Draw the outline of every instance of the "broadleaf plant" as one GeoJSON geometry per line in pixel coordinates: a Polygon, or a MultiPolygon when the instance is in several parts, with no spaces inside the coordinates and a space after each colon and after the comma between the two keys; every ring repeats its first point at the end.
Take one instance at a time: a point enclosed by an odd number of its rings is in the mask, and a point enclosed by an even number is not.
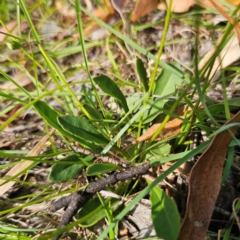
{"type": "Polygon", "coordinates": [[[126,100],[126,99],[122,92],[115,82],[113,81],[108,77],[104,75],[100,75],[100,76],[94,78],[94,80],[103,91],[113,97],[117,99],[123,108],[125,112],[128,112],[129,110],[126,100]]]}
{"type": "Polygon", "coordinates": [[[163,190],[158,187],[154,187],[151,191],[151,195],[150,198],[152,206],[151,207],[152,210],[151,217],[152,218],[154,227],[158,237],[161,238],[168,240],[177,240],[178,234],[180,230],[180,216],[177,207],[175,203],[163,190]]]}
{"type": "MultiPolygon", "coordinates": [[[[62,159],[56,163],[52,165],[51,170],[49,175],[49,179],[54,182],[65,182],[72,179],[78,174],[81,172],[81,171],[85,166],[80,160],[78,156],[76,155],[70,155],[62,159]]],[[[88,160],[85,155],[81,157],[85,157],[85,160],[88,160]]],[[[92,159],[91,157],[90,160],[92,159]]]]}

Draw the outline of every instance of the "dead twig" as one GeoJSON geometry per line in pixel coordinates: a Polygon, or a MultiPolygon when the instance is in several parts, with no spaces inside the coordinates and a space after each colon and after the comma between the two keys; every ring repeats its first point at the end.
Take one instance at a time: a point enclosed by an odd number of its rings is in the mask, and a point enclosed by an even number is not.
{"type": "MultiPolygon", "coordinates": [[[[120,181],[124,181],[136,176],[146,174],[150,166],[149,163],[142,164],[144,165],[128,168],[127,170],[113,174],[97,181],[89,185],[84,189],[82,189],[67,196],[61,198],[52,204],[49,208],[50,212],[54,212],[62,208],[65,208],[65,212],[63,215],[59,225],[58,228],[59,229],[67,225],[71,221],[73,217],[77,212],[87,201],[93,197],[95,193],[100,191],[107,187],[108,185],[112,185],[115,184],[120,181]]],[[[59,239],[61,235],[57,235],[52,239],[55,240],[59,239]]]]}

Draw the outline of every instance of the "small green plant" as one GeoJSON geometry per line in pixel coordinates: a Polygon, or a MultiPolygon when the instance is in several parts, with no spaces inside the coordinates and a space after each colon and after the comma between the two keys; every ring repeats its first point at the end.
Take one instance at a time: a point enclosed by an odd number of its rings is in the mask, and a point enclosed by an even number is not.
{"type": "MultiPolygon", "coordinates": [[[[139,201],[150,193],[150,199],[152,206],[151,217],[158,237],[169,240],[176,240],[180,227],[180,217],[175,203],[165,192],[158,187],[159,182],[163,181],[167,176],[192,157],[204,151],[209,144],[209,140],[201,144],[196,149],[190,150],[187,137],[193,126],[203,128],[209,136],[214,136],[219,125],[218,118],[229,119],[231,110],[239,106],[239,99],[227,100],[225,91],[223,103],[215,103],[205,95],[211,87],[209,83],[210,73],[216,57],[229,40],[231,28],[228,24],[222,41],[212,57],[200,71],[198,67],[199,56],[197,50],[197,39],[195,49],[194,74],[184,72],[179,62],[167,63],[160,60],[164,47],[167,43],[166,37],[172,13],[168,10],[165,21],[164,32],[157,57],[122,34],[119,30],[109,26],[80,5],[79,1],[75,1],[75,7],[77,19],[77,27],[75,31],[79,34],[80,39],[69,38],[62,40],[58,43],[46,43],[39,34],[37,27],[31,19],[31,11],[39,6],[33,5],[30,12],[24,0],[19,0],[20,7],[23,14],[21,17],[27,21],[31,30],[29,34],[16,36],[10,32],[6,33],[5,45],[20,53],[30,66],[15,62],[11,59],[6,63],[6,67],[13,67],[29,78],[34,90],[30,91],[17,82],[12,75],[0,69],[1,81],[9,81],[15,86],[14,90],[0,91],[1,102],[10,101],[8,108],[1,110],[1,116],[13,109],[17,103],[21,104],[21,108],[15,112],[0,126],[1,131],[28,109],[32,109],[40,115],[45,123],[47,134],[50,127],[55,129],[57,134],[68,147],[63,158],[57,158],[64,152],[54,148],[54,141],[52,144],[54,151],[50,153],[35,157],[24,157],[14,152],[0,151],[1,156],[33,161],[32,167],[39,163],[52,163],[49,179],[54,183],[70,181],[85,169],[87,175],[102,179],[104,174],[116,171],[123,171],[124,167],[112,163],[94,163],[94,155],[111,156],[109,152],[114,152],[114,156],[124,159],[132,167],[142,165],[146,160],[153,166],[175,161],[169,168],[152,182],[148,181],[145,186],[125,208],[121,208],[121,200],[111,197],[103,200],[99,193],[97,198],[89,200],[78,213],[77,220],[61,230],[69,231],[74,225],[88,228],[106,217],[109,223],[108,227],[97,238],[102,239],[108,235],[110,239],[114,239],[118,229],[118,223],[139,201]],[[154,67],[147,70],[143,61],[140,57],[136,57],[134,65],[136,77],[139,82],[123,79],[111,52],[109,44],[114,44],[114,38],[120,39],[135,50],[137,56],[143,55],[154,61],[154,67]],[[100,66],[99,62],[89,62],[87,55],[87,49],[102,46],[104,43],[107,47],[109,59],[111,58],[112,69],[101,75],[93,77],[90,70],[91,66],[100,66]],[[82,12],[93,18],[102,27],[108,30],[111,34],[106,41],[90,42],[85,42],[83,31],[82,12]],[[123,150],[124,140],[130,134],[137,139],[161,118],[161,125],[147,142],[137,142],[123,150]],[[171,118],[182,119],[182,125],[179,134],[156,141],[167,123],[171,118]],[[82,52],[84,62],[73,66],[61,66],[61,58],[82,52]],[[182,103],[192,110],[192,115],[176,116],[175,111],[182,103]],[[77,72],[84,70],[88,79],[69,82],[67,77],[72,77],[77,72]],[[110,96],[118,112],[108,107],[103,100],[110,96]],[[72,146],[73,141],[87,151],[80,153],[72,146]],[[57,109],[49,104],[49,99],[54,99],[62,109],[57,109]],[[125,86],[134,88],[134,92],[128,95],[124,90],[125,86]],[[205,120],[209,118],[215,126],[208,126],[205,120]],[[195,102],[192,98],[196,92],[199,97],[195,102]],[[74,86],[82,86],[80,90],[74,91],[74,86]],[[53,162],[48,159],[54,156],[58,159],[53,162]]],[[[0,215],[17,211],[32,204],[49,200],[54,197],[79,190],[77,184],[70,190],[55,194],[51,186],[42,189],[39,200],[36,195],[24,196],[29,200],[27,204],[11,209],[0,211],[0,215]]],[[[139,178],[134,181],[132,179],[107,188],[115,193],[125,198],[138,191],[139,178]]],[[[0,222],[0,239],[2,234],[10,234],[9,239],[31,239],[27,235],[20,233],[22,229],[15,229],[0,222]]],[[[225,180],[229,171],[234,152],[230,151],[223,178],[225,180]]],[[[18,18],[17,26],[21,26],[21,19],[18,18]]],[[[224,76],[219,81],[225,84],[224,76]]],[[[43,12],[43,21],[47,14],[43,12]]],[[[5,168],[13,165],[7,165],[0,168],[5,168]]],[[[38,239],[47,239],[43,236],[38,239]]],[[[25,173],[30,169],[24,169],[25,173]]],[[[42,7],[47,8],[44,3],[42,7]]],[[[50,9],[48,14],[54,10],[50,9]]],[[[8,14],[4,17],[8,19],[8,14]]]]}

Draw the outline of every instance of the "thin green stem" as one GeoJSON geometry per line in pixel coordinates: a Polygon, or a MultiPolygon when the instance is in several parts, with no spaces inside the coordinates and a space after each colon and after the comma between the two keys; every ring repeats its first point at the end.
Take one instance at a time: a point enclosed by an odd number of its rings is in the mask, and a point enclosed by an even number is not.
{"type": "MultiPolygon", "coordinates": [[[[156,61],[154,70],[152,74],[151,73],[151,78],[149,86],[149,91],[148,89],[146,100],[145,98],[144,106],[146,106],[148,104],[150,97],[152,94],[154,89],[155,81],[157,73],[159,66],[160,60],[163,50],[165,41],[166,41],[167,32],[168,30],[171,17],[172,0],[170,0],[169,5],[167,9],[167,14],[165,20],[163,35],[159,48],[158,55],[156,61]]],[[[143,117],[142,115],[140,122],[139,122],[137,138],[138,137],[142,134],[141,133],[143,122],[143,117]]]]}
{"type": "Polygon", "coordinates": [[[87,56],[85,45],[85,42],[83,32],[82,20],[81,15],[81,10],[82,12],[80,5],[81,3],[77,0],[75,0],[75,3],[77,16],[78,26],[77,24],[79,34],[80,36],[82,51],[83,56],[86,69],[89,79],[93,88],[93,90],[95,94],[97,100],[101,110],[104,117],[105,119],[106,117],[106,116],[104,108],[101,100],[96,89],[95,85],[89,70],[87,56]]]}

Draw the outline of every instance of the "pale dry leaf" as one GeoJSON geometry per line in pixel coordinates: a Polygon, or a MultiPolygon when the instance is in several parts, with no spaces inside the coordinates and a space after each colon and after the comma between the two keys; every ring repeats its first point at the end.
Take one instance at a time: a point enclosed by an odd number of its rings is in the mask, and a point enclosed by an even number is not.
{"type": "MultiPolygon", "coordinates": [[[[101,0],[101,6],[96,8],[93,12],[93,15],[98,18],[105,22],[109,22],[107,21],[110,20],[114,13],[115,12],[113,7],[110,1],[111,0],[101,0]]],[[[87,36],[91,34],[93,30],[99,27],[99,25],[95,22],[94,22],[89,18],[87,17],[85,21],[85,22],[89,21],[93,22],[88,26],[90,27],[85,27],[84,31],[84,35],[87,36]]]]}
{"type": "Polygon", "coordinates": [[[142,239],[144,238],[156,236],[156,234],[151,218],[151,204],[150,200],[146,199],[143,199],[133,207],[129,213],[128,212],[127,218],[123,219],[123,225],[125,225],[135,240],[136,239],[142,239]]]}
{"type": "MultiPolygon", "coordinates": [[[[7,181],[7,179],[11,178],[17,175],[33,163],[33,161],[27,160],[25,161],[15,165],[12,169],[8,171],[2,179],[0,179],[0,196],[1,196],[11,188],[15,183],[15,181],[7,181]]],[[[51,134],[47,135],[41,139],[37,145],[31,150],[27,156],[37,156],[40,152],[48,139],[50,135],[52,135],[55,130],[54,129],[49,133],[51,134]]]]}
{"type": "MultiPolygon", "coordinates": [[[[210,0],[204,0],[200,1],[196,0],[184,0],[180,1],[176,0],[172,0],[172,12],[179,13],[181,13],[189,11],[191,7],[197,4],[206,9],[210,9],[213,8],[212,4],[208,1],[210,0]]],[[[166,0],[166,4],[161,1],[158,5],[158,9],[161,10],[166,10],[166,7],[169,6],[170,0],[166,0]]],[[[224,10],[226,8],[222,5],[221,5],[224,10]]]]}
{"type": "MultiPolygon", "coordinates": [[[[234,135],[238,127],[234,126],[216,135],[207,149],[201,156],[191,171],[189,179],[189,191],[188,195],[186,211],[184,219],[181,228],[178,240],[184,240],[188,239],[201,240],[205,239],[207,229],[211,219],[212,213],[214,209],[215,205],[221,186],[221,180],[225,161],[225,157],[227,153],[229,145],[232,139],[230,132],[234,135]]],[[[240,112],[238,112],[233,118],[228,121],[225,125],[238,122],[240,121],[240,112]]]]}
{"type": "Polygon", "coordinates": [[[154,10],[156,10],[159,2],[158,0],[152,0],[148,1],[144,0],[139,0],[136,5],[134,9],[132,18],[132,22],[136,22],[139,18],[153,11],[154,10]]]}
{"type": "Polygon", "coordinates": [[[121,12],[126,2],[126,0],[111,0],[111,2],[114,8],[119,12],[121,12]]]}
{"type": "MultiPolygon", "coordinates": [[[[196,4],[197,3],[193,0],[183,0],[180,2],[177,0],[173,0],[172,3],[172,12],[179,13],[185,12],[189,11],[189,10],[192,6],[196,4]]],[[[166,10],[166,7],[170,5],[169,4],[170,0],[167,0],[166,3],[166,5],[162,0],[158,5],[158,9],[161,10],[166,10]]]]}
{"type": "MultiPolygon", "coordinates": [[[[18,70],[17,74],[16,74],[11,78],[15,81],[14,82],[23,87],[25,87],[32,83],[32,80],[23,72],[19,72],[18,70]]],[[[1,90],[15,90],[19,88],[17,85],[12,82],[8,82],[1,84],[0,87],[1,90]]]]}
{"type": "Polygon", "coordinates": [[[45,21],[39,30],[40,37],[46,41],[50,39],[52,39],[56,37],[60,34],[63,33],[63,29],[57,25],[54,21],[47,21],[46,23],[45,21]]]}
{"type": "Polygon", "coordinates": [[[231,17],[226,13],[224,8],[220,5],[215,2],[216,1],[210,0],[209,0],[212,5],[213,5],[215,9],[219,11],[222,15],[223,16],[233,25],[237,36],[240,43],[240,27],[239,23],[238,23],[231,17]]]}
{"type": "MultiPolygon", "coordinates": [[[[18,33],[19,28],[17,26],[17,22],[18,21],[14,20],[10,22],[5,25],[5,27],[1,26],[0,29],[0,41],[2,41],[8,36],[3,33],[8,33],[13,35],[17,35],[18,33]]],[[[28,28],[29,25],[28,24],[26,20],[22,20],[21,23],[21,31],[23,31],[28,28]]]]}
{"type": "MultiPolygon", "coordinates": [[[[240,49],[239,42],[237,36],[234,36],[233,38],[228,41],[228,42],[222,50],[217,58],[216,58],[211,70],[209,77],[213,81],[214,81],[218,78],[220,74],[220,70],[229,66],[240,58],[240,49]]],[[[199,63],[198,68],[201,70],[205,66],[212,56],[216,50],[221,39],[219,39],[217,44],[215,48],[208,52],[202,59],[199,63]]]]}
{"type": "Polygon", "coordinates": [[[55,1],[56,10],[61,14],[64,19],[63,20],[63,21],[68,23],[75,22],[76,22],[76,12],[75,8],[70,6],[68,3],[64,3],[61,1],[55,1]]]}
{"type": "MultiPolygon", "coordinates": [[[[186,109],[187,105],[181,105],[175,110],[174,114],[180,117],[178,118],[171,118],[169,121],[164,127],[159,137],[161,139],[165,138],[178,134],[180,131],[180,127],[182,123],[182,118],[184,117],[184,113],[186,109]]],[[[137,142],[142,142],[150,139],[155,133],[162,123],[157,123],[153,125],[142,135],[134,142],[132,143],[134,144],[137,142]]],[[[188,108],[187,110],[187,114],[188,114],[193,110],[189,108],[188,108]]]]}
{"type": "MultiPolygon", "coordinates": [[[[127,8],[128,1],[120,0],[111,0],[112,5],[114,8],[119,14],[122,20],[123,24],[123,30],[125,35],[130,39],[132,39],[131,32],[131,25],[128,19],[126,14],[124,14],[124,9],[127,8]]],[[[130,54],[135,54],[135,53],[132,47],[130,46],[125,42],[125,45],[127,49],[130,54]]]]}

